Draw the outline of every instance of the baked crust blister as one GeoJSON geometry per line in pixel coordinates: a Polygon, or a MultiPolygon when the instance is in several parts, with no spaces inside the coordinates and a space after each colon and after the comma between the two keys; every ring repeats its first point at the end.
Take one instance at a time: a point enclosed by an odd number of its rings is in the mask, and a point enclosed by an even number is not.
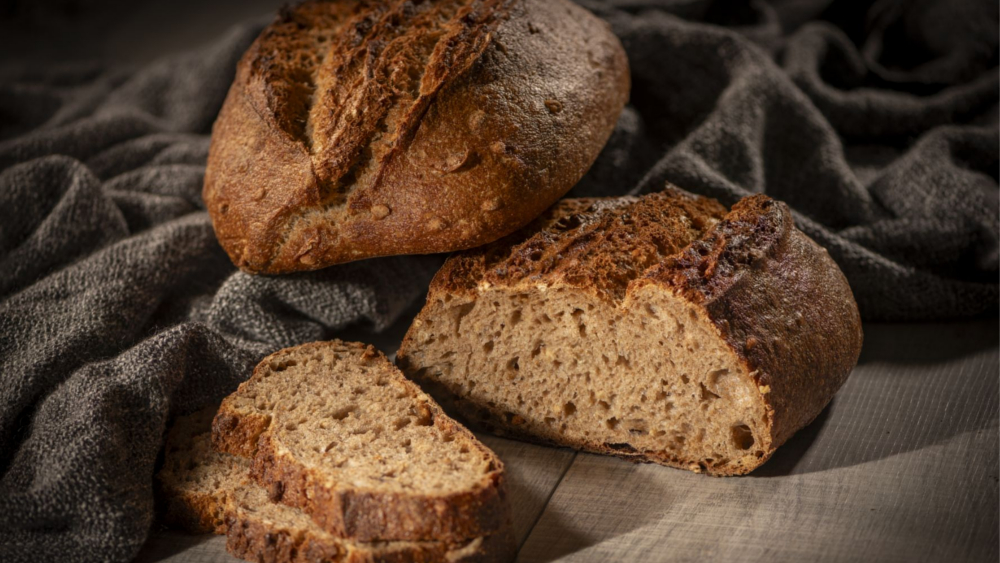
{"type": "Polygon", "coordinates": [[[426,305],[409,330],[396,360],[403,370],[470,423],[504,434],[720,475],[747,473],[762,464],[795,432],[813,420],[843,384],[857,360],[862,342],[860,318],[848,282],[827,253],[795,227],[787,207],[763,195],[747,197],[729,211],[714,201],[689,195],[669,186],[665,192],[634,198],[563,200],[525,229],[493,244],[450,257],[431,284],[426,305]],[[662,304],[683,312],[684,319],[671,320],[668,326],[701,330],[697,339],[678,340],[688,347],[687,356],[698,360],[692,344],[717,357],[702,385],[700,409],[729,392],[743,402],[739,413],[725,411],[724,400],[708,411],[718,418],[733,415],[730,442],[697,456],[691,443],[704,437],[697,428],[651,427],[649,419],[632,411],[649,412],[655,398],[671,409],[680,389],[699,389],[680,368],[662,368],[664,375],[630,383],[636,357],[649,371],[653,362],[673,363],[679,352],[665,349],[661,330],[668,321],[654,318],[662,304]],[[580,335],[553,352],[551,332],[562,322],[580,322],[580,335]],[[528,310],[546,296],[569,296],[571,316],[554,307],[549,311],[528,310]],[[469,354],[475,368],[467,374],[440,353],[445,347],[469,354]],[[581,405],[609,413],[597,424],[572,426],[583,414],[581,405]],[[601,361],[577,368],[577,361],[618,337],[601,361]],[[529,318],[537,325],[524,338],[504,336],[529,318]],[[480,363],[477,357],[496,352],[504,357],[480,363]],[[572,385],[579,391],[569,396],[561,390],[572,385]],[[622,325],[651,326],[628,332],[622,325]],[[449,336],[456,322],[464,322],[455,336],[449,336]],[[511,388],[519,390],[516,402],[509,396],[511,388]],[[520,338],[534,344],[509,344],[520,338]],[[616,387],[628,388],[629,400],[616,387]],[[480,315],[476,307],[491,308],[480,315]]]}
{"type": "Polygon", "coordinates": [[[568,0],[444,0],[417,4],[395,0],[367,3],[352,0],[340,2],[307,2],[286,11],[259,36],[244,56],[213,131],[203,194],[219,241],[238,267],[252,273],[287,273],[377,256],[442,252],[474,247],[499,238],[525,225],[566,192],[583,176],[609,137],[629,94],[628,64],[623,49],[606,24],[568,0]]]}

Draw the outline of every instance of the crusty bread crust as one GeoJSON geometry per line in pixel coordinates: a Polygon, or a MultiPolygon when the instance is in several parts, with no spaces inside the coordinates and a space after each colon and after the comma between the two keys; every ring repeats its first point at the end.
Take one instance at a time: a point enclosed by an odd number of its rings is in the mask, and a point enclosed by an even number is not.
{"type": "Polygon", "coordinates": [[[165,512],[163,516],[164,520],[169,526],[180,529],[193,534],[203,534],[210,533],[220,535],[226,534],[226,527],[224,519],[226,504],[226,497],[220,494],[216,495],[195,494],[166,487],[162,487],[159,494],[164,498],[166,505],[165,512]]]}
{"type": "Polygon", "coordinates": [[[171,431],[167,447],[165,468],[157,479],[168,505],[167,522],[193,533],[213,533],[227,536],[227,551],[249,561],[272,563],[308,563],[320,561],[335,563],[414,562],[441,563],[510,561],[516,548],[509,525],[495,535],[456,542],[386,542],[366,543],[336,538],[320,529],[306,516],[291,508],[271,504],[267,494],[249,479],[249,463],[242,458],[206,449],[208,436],[213,408],[178,419],[171,431]],[[194,467],[201,467],[202,479],[215,482],[214,486],[205,487],[192,480],[194,467]]]}
{"type": "Polygon", "coordinates": [[[362,350],[368,361],[384,364],[386,371],[425,403],[435,427],[473,445],[479,455],[490,460],[490,470],[474,488],[450,494],[433,495],[357,489],[345,484],[332,482],[329,476],[301,463],[277,442],[271,429],[271,418],[258,412],[245,412],[234,407],[231,397],[224,400],[213,422],[212,443],[219,451],[252,458],[250,474],[255,481],[269,491],[273,500],[302,509],[323,529],[336,536],[363,541],[392,540],[444,540],[453,542],[495,534],[510,526],[510,515],[506,492],[504,465],[498,457],[466,429],[447,416],[436,403],[413,383],[406,379],[384,355],[370,346],[335,341],[310,343],[279,351],[264,359],[255,369],[250,381],[243,384],[232,396],[238,395],[252,381],[267,377],[270,365],[290,355],[325,346],[340,346],[362,350]]]}
{"type": "Polygon", "coordinates": [[[369,3],[347,0],[340,2],[310,1],[282,13],[245,53],[213,131],[203,194],[219,241],[237,266],[248,272],[277,273],[307,270],[375,256],[451,251],[485,244],[522,227],[567,191],[583,176],[609,137],[628,97],[629,79],[625,52],[606,24],[568,0],[441,0],[416,5],[398,0],[369,3]]]}
{"type": "MultiPolygon", "coordinates": [[[[282,491],[273,498],[287,505],[299,508],[310,515],[319,526],[332,534],[361,541],[396,540],[443,540],[456,541],[495,533],[506,525],[510,516],[506,508],[506,487],[502,467],[492,472],[473,490],[438,496],[367,491],[326,487],[321,476],[298,463],[293,457],[279,454],[269,434],[264,434],[251,464],[251,477],[270,491],[282,491]]],[[[468,432],[452,421],[449,425],[457,431],[468,432]]],[[[437,410],[435,417],[445,417],[443,411],[437,410]]]]}
{"type": "Polygon", "coordinates": [[[514,559],[515,545],[510,530],[497,534],[456,543],[440,542],[389,542],[361,543],[333,538],[318,530],[276,528],[239,509],[234,508],[227,512],[227,550],[236,557],[260,563],[312,563],[316,562],[349,563],[502,563],[514,559]]]}
{"type": "Polygon", "coordinates": [[[633,287],[636,292],[645,284],[654,284],[679,293],[703,308],[724,339],[746,365],[764,399],[770,421],[771,452],[819,415],[848,377],[860,356],[863,338],[860,315],[848,281],[826,250],[797,229],[786,205],[760,194],[740,200],[723,220],[703,238],[646,275],[646,279],[633,287]]]}
{"type": "Polygon", "coordinates": [[[489,430],[507,435],[720,475],[745,474],[766,461],[781,444],[820,413],[849,375],[858,358],[862,342],[860,317],[847,280],[825,250],[795,228],[787,206],[760,194],[737,203],[729,213],[712,200],[696,198],[668,185],[666,192],[632,199],[565,200],[520,232],[488,246],[451,256],[432,282],[424,310],[417,316],[399,351],[397,362],[408,376],[416,379],[447,408],[471,423],[486,416],[489,430]],[[502,288],[525,295],[543,286],[548,290],[569,287],[628,310],[647,292],[669,292],[693,304],[698,318],[710,322],[731,352],[735,365],[742,364],[763,404],[765,436],[758,436],[753,456],[716,467],[665,450],[638,450],[626,444],[609,444],[599,440],[569,439],[554,432],[543,436],[528,432],[508,414],[481,401],[472,404],[435,379],[435,367],[421,364],[418,335],[425,320],[441,319],[449,308],[474,303],[480,292],[502,288]],[[658,212],[658,221],[642,221],[651,208],[658,212]]]}

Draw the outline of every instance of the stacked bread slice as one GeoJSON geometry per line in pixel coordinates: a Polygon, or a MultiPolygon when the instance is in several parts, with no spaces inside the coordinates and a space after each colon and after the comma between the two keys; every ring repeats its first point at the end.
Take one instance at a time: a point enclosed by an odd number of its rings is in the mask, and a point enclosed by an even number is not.
{"type": "Polygon", "coordinates": [[[507,561],[514,553],[502,462],[470,433],[443,414],[439,407],[371,346],[336,341],[313,343],[277,352],[262,361],[249,379],[216,410],[208,409],[178,419],[168,436],[164,466],[158,477],[166,497],[168,519],[193,531],[226,534],[229,552],[251,561],[507,561]]]}

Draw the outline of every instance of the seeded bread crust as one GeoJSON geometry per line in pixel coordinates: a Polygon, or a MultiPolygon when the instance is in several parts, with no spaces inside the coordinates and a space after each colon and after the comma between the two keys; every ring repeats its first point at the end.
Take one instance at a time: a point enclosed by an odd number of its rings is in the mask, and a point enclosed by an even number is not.
{"type": "Polygon", "coordinates": [[[221,405],[213,423],[212,437],[215,448],[220,451],[251,458],[250,474],[254,480],[266,489],[273,500],[302,510],[311,516],[318,526],[333,535],[363,541],[396,540],[442,540],[455,542],[502,532],[511,525],[503,465],[499,458],[463,427],[448,417],[432,399],[404,377],[386,357],[369,345],[332,341],[311,343],[279,351],[264,359],[255,369],[252,377],[221,405]],[[275,437],[271,414],[266,412],[238,407],[235,399],[269,376],[274,368],[325,349],[333,348],[378,366],[384,375],[408,391],[414,398],[414,405],[441,434],[471,445],[474,454],[489,460],[490,469],[472,489],[449,494],[431,495],[395,491],[363,490],[336,481],[320,467],[306,465],[275,437]]]}
{"type": "Polygon", "coordinates": [[[425,2],[343,0],[339,2],[309,1],[282,12],[249,49],[238,66],[235,79],[214,127],[203,193],[219,241],[238,268],[255,273],[282,273],[314,269],[375,256],[443,252],[482,245],[521,228],[571,188],[586,172],[609,137],[629,94],[629,72],[624,50],[607,25],[569,0],[441,0],[425,2]]]}
{"type": "Polygon", "coordinates": [[[210,427],[215,407],[178,419],[170,433],[164,468],[157,477],[169,506],[168,522],[193,533],[213,533],[227,536],[227,550],[235,556],[251,561],[267,563],[315,562],[348,563],[400,562],[469,563],[509,561],[513,557],[515,546],[509,527],[498,534],[457,543],[437,542],[387,542],[365,543],[337,538],[321,530],[306,515],[295,509],[272,503],[264,490],[250,480],[248,460],[210,450],[210,427]]]}
{"type": "MultiPolygon", "coordinates": [[[[849,375],[859,356],[862,340],[860,317],[847,280],[825,250],[797,229],[786,206],[760,194],[743,199],[728,212],[713,200],[695,197],[668,185],[666,192],[633,198],[564,200],[520,232],[488,246],[451,256],[431,283],[426,306],[414,321],[397,356],[397,364],[452,412],[458,412],[465,420],[496,433],[719,475],[745,474],[765,462],[780,445],[819,414],[849,375]],[[427,342],[424,326],[446,317],[451,309],[472,307],[481,293],[498,289],[523,294],[566,288],[595,297],[624,311],[637,306],[643,296],[658,291],[680,296],[696,307],[694,315],[709,322],[749,379],[763,407],[762,428],[750,456],[717,466],[662,448],[636,448],[631,443],[566,438],[558,432],[524,432],[524,418],[490,405],[486,395],[472,401],[457,385],[446,385],[437,379],[442,366],[427,363],[421,341],[427,342]]],[[[647,346],[656,346],[654,334],[647,346]]]]}

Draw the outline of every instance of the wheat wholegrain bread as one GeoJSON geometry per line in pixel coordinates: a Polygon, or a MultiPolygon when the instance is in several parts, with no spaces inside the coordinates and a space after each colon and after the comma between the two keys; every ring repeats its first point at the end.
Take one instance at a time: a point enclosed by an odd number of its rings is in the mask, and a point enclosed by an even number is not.
{"type": "Polygon", "coordinates": [[[514,545],[510,529],[501,530],[497,534],[457,541],[390,541],[360,542],[336,537],[320,528],[300,510],[271,502],[264,489],[255,484],[249,484],[234,493],[232,507],[227,513],[227,550],[234,555],[250,561],[266,563],[340,563],[411,563],[504,563],[513,559],[514,545]]]}
{"type": "Polygon", "coordinates": [[[157,477],[167,502],[169,522],[195,533],[212,532],[227,535],[227,549],[234,555],[250,561],[271,563],[308,562],[459,562],[502,562],[512,558],[513,543],[508,529],[496,535],[455,542],[358,542],[333,536],[319,528],[307,515],[296,509],[272,502],[265,490],[249,478],[249,461],[239,457],[214,451],[211,446],[210,431],[214,407],[178,419],[169,433],[163,468],[157,477]]]}
{"type": "Polygon", "coordinates": [[[168,433],[164,450],[164,464],[156,477],[165,506],[164,518],[170,525],[195,533],[226,534],[226,510],[231,504],[234,492],[249,479],[249,462],[244,459],[214,451],[211,445],[210,428],[216,411],[215,407],[204,409],[177,419],[168,433]]]}
{"type": "Polygon", "coordinates": [[[235,80],[214,127],[203,193],[218,239],[235,264],[249,272],[278,273],[312,269],[373,256],[440,252],[473,247],[502,237],[529,222],[573,186],[588,169],[607,140],[629,95],[628,65],[623,48],[604,22],[567,0],[439,0],[423,2],[346,0],[338,2],[309,1],[285,10],[256,40],[238,65],[235,80]]]}
{"type": "Polygon", "coordinates": [[[251,459],[251,475],[275,500],[306,511],[321,528],[334,535],[362,541],[391,540],[436,540],[459,541],[496,534],[511,526],[502,461],[467,430],[445,415],[433,400],[405,378],[387,358],[371,346],[333,341],[306,344],[276,352],[259,363],[250,379],[223,402],[213,422],[213,442],[217,450],[251,459]]]}
{"type": "Polygon", "coordinates": [[[534,223],[502,241],[451,257],[432,282],[426,304],[407,333],[396,361],[406,373],[469,421],[496,432],[720,475],[744,474],[759,466],[795,432],[815,418],[846,379],[858,359],[862,338],[859,314],[848,283],[827,252],[795,228],[787,207],[762,195],[745,198],[729,211],[713,200],[694,197],[668,186],[667,191],[642,197],[561,201],[534,223]]]}

